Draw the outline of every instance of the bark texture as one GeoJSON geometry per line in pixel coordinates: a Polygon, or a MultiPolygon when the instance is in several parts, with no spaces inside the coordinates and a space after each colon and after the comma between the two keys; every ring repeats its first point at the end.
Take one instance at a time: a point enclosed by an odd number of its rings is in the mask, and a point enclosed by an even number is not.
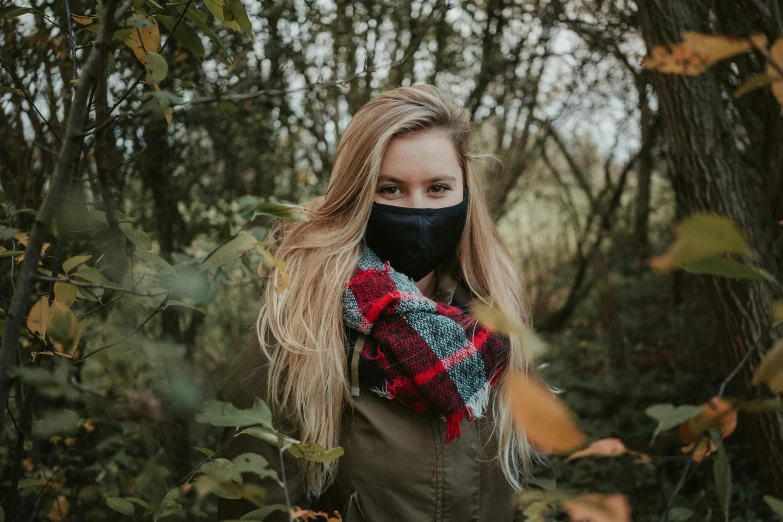
{"type": "MultiPolygon", "coordinates": [[[[762,267],[779,276],[778,263],[772,247],[775,237],[775,222],[765,194],[753,184],[754,173],[743,157],[754,152],[746,150],[738,136],[742,133],[733,111],[743,111],[742,106],[729,106],[723,82],[723,70],[719,67],[695,78],[655,73],[652,79],[664,128],[674,185],[680,196],[685,216],[701,210],[729,217],[741,227],[747,235],[762,267]]],[[[709,277],[707,286],[722,333],[722,344],[715,348],[727,373],[750,351],[754,353],[732,384],[739,395],[750,396],[756,392],[748,383],[763,351],[771,346],[771,301],[775,296],[772,286],[765,283],[709,277]]],[[[688,30],[707,31],[705,11],[708,7],[695,0],[643,0],[638,3],[642,32],[648,48],[664,42],[679,41],[681,32],[688,30]]],[[[775,494],[779,496],[783,493],[783,415],[749,415],[755,443],[759,450],[761,464],[775,494]]],[[[743,2],[730,2],[740,9],[743,2]]],[[[771,112],[778,111],[778,107],[769,106],[771,112]]],[[[727,16],[725,12],[712,14],[727,16]]]]}

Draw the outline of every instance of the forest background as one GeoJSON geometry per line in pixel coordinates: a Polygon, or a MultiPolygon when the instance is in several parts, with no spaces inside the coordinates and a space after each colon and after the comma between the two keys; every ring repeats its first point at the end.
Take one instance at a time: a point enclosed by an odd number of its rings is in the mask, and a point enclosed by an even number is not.
{"type": "MultiPolygon", "coordinates": [[[[593,440],[620,438],[626,448],[611,458],[554,459],[560,491],[627,494],[636,520],[772,520],[782,507],[771,496],[783,497],[783,415],[773,392],[751,383],[764,355],[775,344],[783,253],[783,130],[780,106],[781,49],[768,44],[783,36],[779,0],[601,0],[367,1],[111,0],[0,1],[0,256],[1,364],[0,508],[7,520],[102,520],[122,514],[128,519],[214,520],[216,494],[228,494],[204,478],[226,479],[212,467],[221,423],[203,411],[254,325],[261,290],[270,271],[286,271],[261,243],[272,219],[305,219],[289,206],[324,193],[341,133],[353,114],[377,93],[395,86],[429,82],[454,95],[473,115],[478,149],[495,155],[486,159],[487,195],[503,237],[525,277],[537,332],[546,345],[541,372],[593,440]],[[691,447],[672,429],[703,411],[701,404],[718,395],[749,404],[715,455],[697,458],[704,435],[691,447]],[[641,60],[659,45],[683,40],[683,31],[734,36],[743,48],[714,57],[703,43],[667,49],[667,63],[641,60]]],[[[561,520],[556,498],[537,498],[530,519],[561,520]]]]}

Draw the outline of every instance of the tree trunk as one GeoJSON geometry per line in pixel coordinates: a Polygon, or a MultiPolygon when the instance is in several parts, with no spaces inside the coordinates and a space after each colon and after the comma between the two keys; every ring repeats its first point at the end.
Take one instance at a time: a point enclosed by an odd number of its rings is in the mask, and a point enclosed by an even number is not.
{"type": "MultiPolygon", "coordinates": [[[[728,118],[716,71],[709,71],[704,75],[693,77],[653,73],[653,85],[657,96],[674,177],[674,186],[680,191],[686,215],[698,211],[706,211],[729,217],[746,233],[762,266],[777,275],[775,259],[771,252],[774,225],[762,195],[754,192],[748,180],[747,166],[742,164],[734,127],[728,118]]],[[[726,371],[735,368],[746,353],[751,352],[750,360],[732,383],[740,395],[749,396],[755,392],[748,383],[765,347],[771,346],[770,336],[772,287],[764,282],[733,280],[710,276],[707,281],[711,299],[724,334],[717,352],[726,371]],[[753,346],[756,339],[761,339],[761,344],[753,346]]],[[[681,31],[702,29],[705,19],[697,14],[698,3],[691,0],[645,0],[638,3],[642,33],[648,47],[665,42],[680,41],[681,31]]],[[[769,480],[772,493],[783,496],[783,416],[777,415],[753,415],[750,419],[762,469],[769,480]]],[[[704,399],[693,397],[691,402],[704,399]]]]}

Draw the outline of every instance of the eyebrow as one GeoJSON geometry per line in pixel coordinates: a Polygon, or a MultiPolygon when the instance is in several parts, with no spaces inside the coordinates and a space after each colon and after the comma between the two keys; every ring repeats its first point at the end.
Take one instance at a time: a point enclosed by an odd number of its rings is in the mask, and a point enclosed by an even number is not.
{"type": "MultiPolygon", "coordinates": [[[[456,183],[457,179],[455,176],[449,175],[440,175],[425,179],[423,182],[424,184],[429,183],[433,183],[437,182],[448,181],[456,183]]],[[[392,182],[404,185],[408,183],[404,180],[391,176],[384,175],[380,177],[379,181],[385,181],[392,182]]]]}

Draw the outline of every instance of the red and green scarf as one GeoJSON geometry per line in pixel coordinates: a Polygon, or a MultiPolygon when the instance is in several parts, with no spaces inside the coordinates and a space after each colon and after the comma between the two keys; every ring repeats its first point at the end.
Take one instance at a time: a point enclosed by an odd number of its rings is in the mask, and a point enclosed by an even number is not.
{"type": "Polygon", "coordinates": [[[384,263],[370,248],[365,246],[352,277],[343,290],[343,320],[346,326],[368,336],[361,350],[359,365],[359,381],[384,397],[398,400],[406,406],[418,411],[433,410],[444,415],[447,420],[446,444],[460,435],[460,423],[464,416],[470,421],[483,416],[489,400],[490,391],[496,384],[508,361],[509,347],[507,338],[492,333],[460,308],[436,302],[422,295],[411,279],[384,263]]]}

